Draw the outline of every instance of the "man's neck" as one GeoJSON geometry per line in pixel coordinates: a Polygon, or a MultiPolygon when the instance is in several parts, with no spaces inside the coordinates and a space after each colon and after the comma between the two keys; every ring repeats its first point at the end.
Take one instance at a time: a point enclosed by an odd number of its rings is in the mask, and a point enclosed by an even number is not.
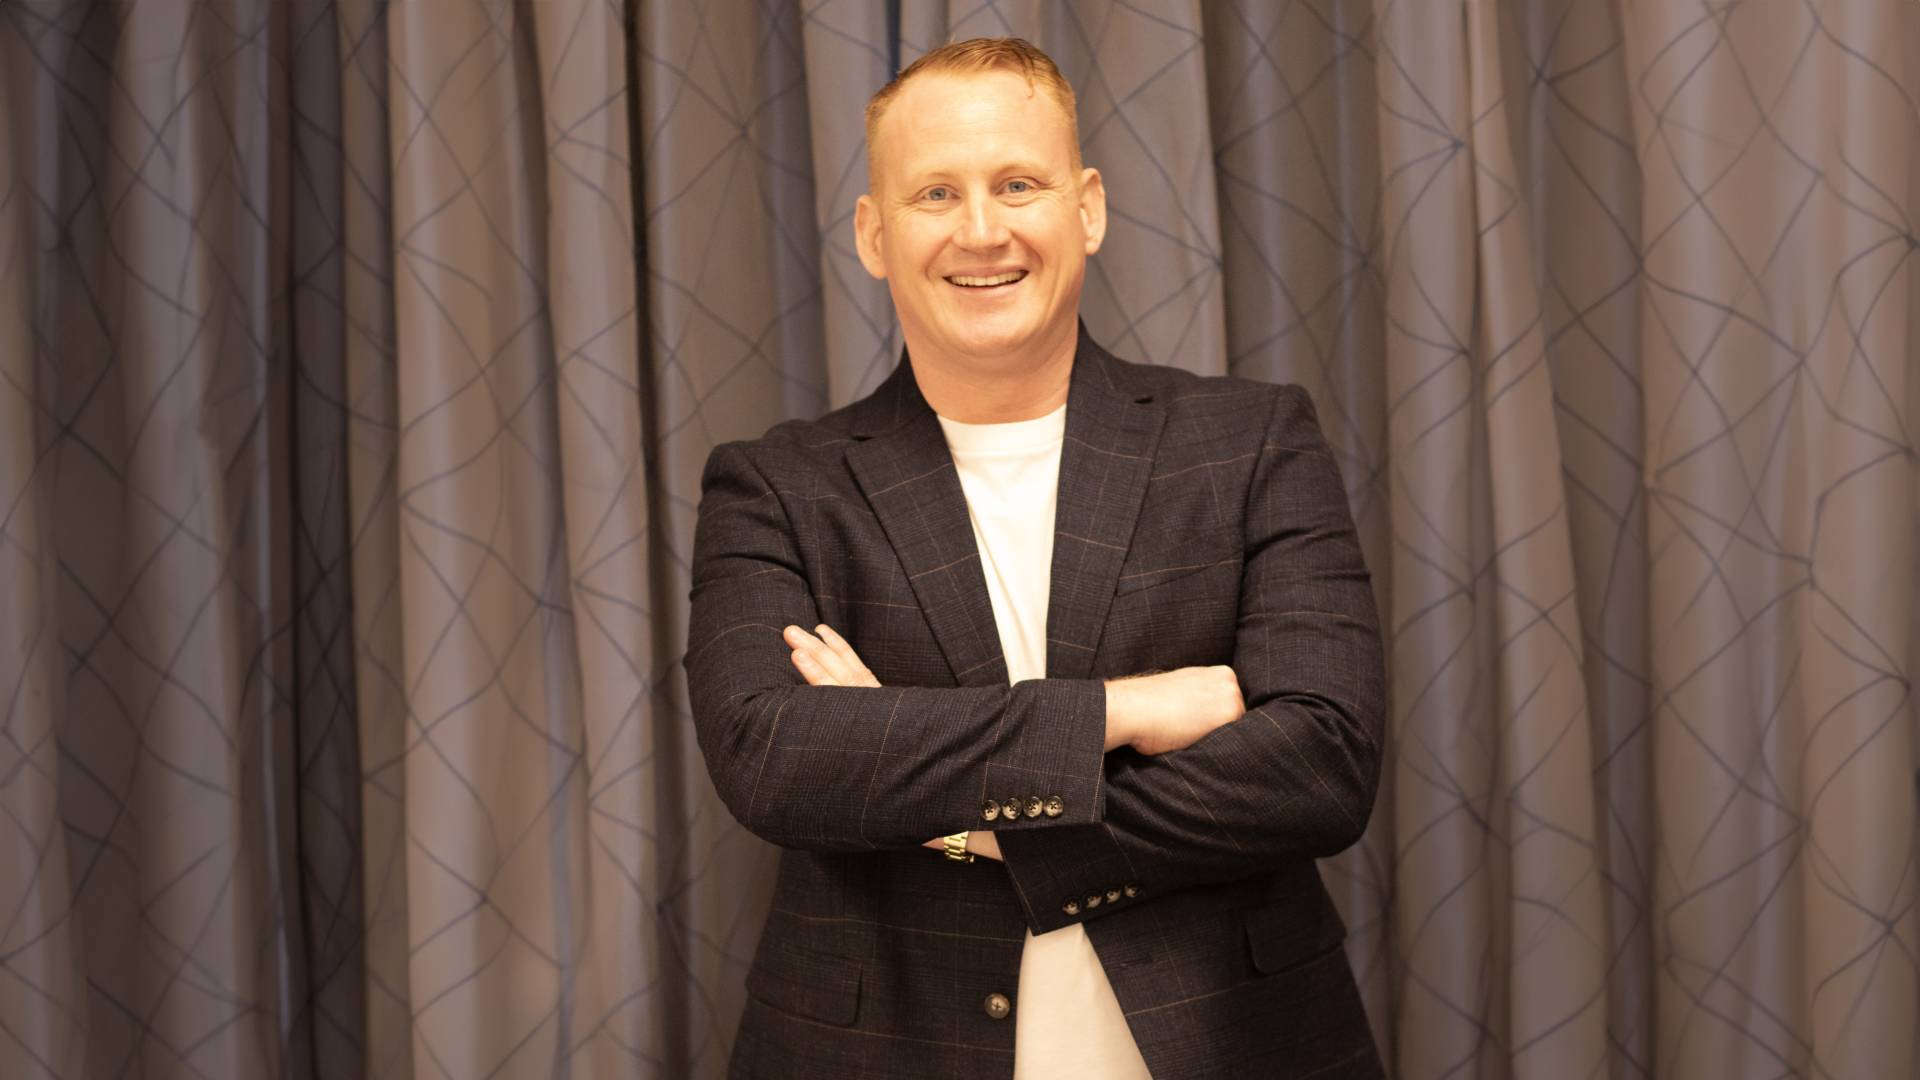
{"type": "Polygon", "coordinates": [[[922,354],[907,343],[914,377],[922,395],[935,413],[950,420],[974,424],[1008,423],[1038,418],[1054,411],[1067,402],[1077,336],[1037,362],[969,362],[922,354]]]}

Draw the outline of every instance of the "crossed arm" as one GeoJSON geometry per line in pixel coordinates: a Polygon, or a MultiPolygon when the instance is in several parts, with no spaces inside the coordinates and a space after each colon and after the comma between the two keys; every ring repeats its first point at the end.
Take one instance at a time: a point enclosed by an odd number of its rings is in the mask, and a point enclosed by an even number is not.
{"type": "Polygon", "coordinates": [[[1377,784],[1385,693],[1384,662],[1371,591],[1339,477],[1303,392],[1278,392],[1244,504],[1245,551],[1231,669],[1247,711],[1224,717],[1195,710],[1187,680],[1200,668],[1111,682],[1048,678],[1008,685],[959,687],[875,686],[819,637],[817,646],[784,630],[821,624],[797,533],[779,497],[742,445],[722,446],[709,461],[695,547],[693,616],[686,665],[697,733],[717,790],[737,819],[775,844],[818,851],[871,851],[909,847],[983,822],[982,796],[1059,794],[1062,816],[996,822],[992,839],[1038,933],[1065,924],[1063,900],[1136,882],[1149,895],[1240,877],[1344,849],[1363,832],[1377,784]],[[1170,728],[1128,705],[1148,693],[1179,705],[1168,713],[1195,728],[1170,728]],[[810,674],[796,651],[821,667],[810,674]]]}
{"type": "MultiPolygon", "coordinates": [[[[1188,667],[1104,683],[1106,709],[1104,750],[1110,752],[1126,745],[1148,756],[1185,747],[1219,727],[1243,717],[1245,706],[1238,680],[1230,666],[1188,667]]],[[[791,662],[811,686],[876,687],[881,685],[847,641],[829,626],[820,623],[813,634],[794,624],[783,629],[783,640],[791,649],[791,662]]],[[[973,830],[968,833],[967,851],[996,860],[1002,859],[998,842],[992,830],[973,830]]],[[[937,837],[925,841],[922,846],[941,850],[944,841],[937,837]]]]}

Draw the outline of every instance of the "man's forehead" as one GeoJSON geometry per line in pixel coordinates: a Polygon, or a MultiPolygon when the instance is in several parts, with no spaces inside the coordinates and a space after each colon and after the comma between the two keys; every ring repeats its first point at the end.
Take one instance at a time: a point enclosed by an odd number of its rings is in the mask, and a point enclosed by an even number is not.
{"type": "Polygon", "coordinates": [[[991,133],[1012,136],[1031,145],[1024,157],[1051,157],[1056,150],[1071,158],[1073,136],[1061,105],[1037,83],[1011,71],[993,70],[977,72],[926,72],[911,79],[881,117],[875,134],[878,145],[868,147],[874,164],[907,168],[964,143],[970,136],[991,133]]]}
{"type": "Polygon", "coordinates": [[[981,117],[990,113],[1030,120],[1044,114],[1061,123],[1066,119],[1057,102],[1037,83],[1015,72],[995,69],[975,72],[923,72],[907,82],[881,119],[880,126],[886,128],[890,120],[911,118],[921,124],[950,117],[981,117]]]}

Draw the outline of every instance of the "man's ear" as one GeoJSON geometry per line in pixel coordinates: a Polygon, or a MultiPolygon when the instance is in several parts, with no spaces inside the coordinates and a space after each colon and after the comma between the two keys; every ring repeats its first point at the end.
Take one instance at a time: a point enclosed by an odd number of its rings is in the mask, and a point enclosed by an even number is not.
{"type": "Polygon", "coordinates": [[[1102,177],[1097,169],[1090,167],[1084,169],[1081,176],[1079,208],[1086,236],[1085,253],[1090,256],[1098,252],[1102,244],[1107,226],[1106,199],[1102,177]]]}
{"type": "Polygon", "coordinates": [[[854,225],[857,253],[864,267],[871,276],[877,279],[884,279],[886,275],[881,249],[882,240],[880,211],[871,193],[861,195],[857,201],[854,225]]]}

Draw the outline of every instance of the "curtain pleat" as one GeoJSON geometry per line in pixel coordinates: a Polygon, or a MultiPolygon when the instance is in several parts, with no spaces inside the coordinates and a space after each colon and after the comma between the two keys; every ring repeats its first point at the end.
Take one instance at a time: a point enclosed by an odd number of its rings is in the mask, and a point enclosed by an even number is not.
{"type": "Polygon", "coordinates": [[[714,797],[694,740],[680,665],[700,471],[713,446],[862,397],[890,371],[902,347],[886,287],[859,267],[850,228],[866,179],[862,106],[894,69],[952,37],[1019,33],[1051,52],[1077,89],[1087,162],[1103,171],[1113,218],[1082,303],[1092,333],[1126,358],[1308,387],[1340,464],[1387,625],[1394,698],[1386,776],[1367,837],[1323,866],[1382,1052],[1401,1077],[1920,1076],[1914,706],[1916,211],[1920,209],[1920,13],[1895,0],[1676,5],[1567,0],[765,3],[754,0],[12,0],[0,5],[0,1017],[0,1076],[722,1076],[776,860],[714,797]]]}
{"type": "Polygon", "coordinates": [[[1395,833],[1404,840],[1394,899],[1397,950],[1405,965],[1395,1052],[1399,1073],[1409,1077],[1492,1071],[1524,1076],[1588,1074],[1604,1063],[1604,924],[1591,801],[1564,797],[1587,786],[1592,764],[1578,611],[1528,222],[1509,140],[1497,14],[1489,4],[1446,7],[1388,3],[1376,6],[1386,295],[1390,513],[1400,537],[1393,564],[1395,833]]]}
{"type": "Polygon", "coordinates": [[[1641,475],[1642,404],[1637,291],[1640,281],[1640,179],[1632,132],[1620,11],[1607,6],[1569,2],[1518,7],[1501,42],[1501,66],[1508,89],[1536,84],[1542,87],[1507,105],[1522,193],[1528,205],[1543,336],[1553,383],[1564,501],[1577,584],[1593,770],[1591,788],[1607,921],[1606,1017],[1610,1076],[1621,1078],[1653,1076],[1652,856],[1651,737],[1646,721],[1649,693],[1646,508],[1641,475]]]}
{"type": "MultiPolygon", "coordinates": [[[[1280,5],[1246,0],[1203,5],[1209,107],[1219,208],[1229,372],[1261,381],[1299,383],[1310,391],[1329,444],[1336,453],[1381,610],[1392,593],[1393,552],[1384,469],[1387,459],[1382,280],[1375,262],[1379,210],[1380,166],[1371,11],[1364,5],[1280,5]]],[[[1391,1061],[1396,976],[1390,902],[1396,863],[1392,829],[1375,827],[1352,850],[1322,863],[1323,875],[1349,926],[1347,947],[1379,1044],[1391,1061]]],[[[1391,820],[1395,803],[1393,769],[1382,775],[1374,820],[1391,820]]]]}
{"type": "Polygon", "coordinates": [[[532,5],[545,144],[547,292],[554,346],[552,406],[557,414],[558,455],[551,466],[561,497],[566,549],[565,579],[575,655],[554,658],[579,681],[577,752],[550,758],[555,784],[566,784],[565,826],[549,830],[551,876],[565,900],[559,933],[567,950],[552,1059],[579,1076],[617,1075],[633,1070],[633,1049],[654,1041],[632,1002],[660,966],[653,937],[634,933],[649,920],[644,898],[660,891],[646,738],[664,651],[651,616],[659,607],[648,570],[654,559],[646,402],[635,367],[641,336],[628,98],[623,91],[628,54],[626,24],[618,9],[586,0],[532,5]]]}
{"type": "MultiPolygon", "coordinates": [[[[40,306],[50,300],[33,271],[45,238],[34,206],[52,168],[25,150],[50,134],[47,117],[0,108],[0,597],[0,761],[0,910],[8,913],[0,932],[6,975],[0,982],[0,1062],[16,1072],[82,1076],[86,1058],[86,965],[71,917],[74,879],[61,811],[60,722],[66,698],[52,511],[56,479],[51,459],[56,372],[33,344],[40,306]]],[[[17,36],[0,37],[0,92],[15,101],[42,93],[49,72],[17,36]]]]}
{"type": "Polygon", "coordinates": [[[684,644],[691,549],[701,470],[713,445],[756,436],[781,419],[824,412],[832,383],[822,348],[822,246],[817,226],[802,14],[792,6],[649,4],[640,6],[636,26],[642,224],[648,327],[640,358],[653,387],[651,452],[657,457],[655,596],[657,694],[644,721],[653,740],[646,768],[657,791],[647,826],[658,845],[659,892],[652,896],[660,962],[644,994],[654,1010],[660,1072],[722,1076],[731,1033],[744,1006],[744,974],[770,902],[776,853],[734,821],[710,786],[693,732],[679,656],[684,644]]]}
{"type": "Polygon", "coordinates": [[[1626,25],[1635,136],[1643,176],[1640,358],[1643,363],[1655,788],[1660,793],[1654,883],[1658,1070],[1899,1075],[1915,1063],[1913,712],[1911,695],[1912,559],[1912,171],[1916,162],[1909,10],[1862,4],[1748,13],[1640,9],[1626,25]]]}
{"type": "Polygon", "coordinates": [[[857,400],[876,388],[897,364],[902,344],[885,282],[871,278],[859,261],[853,240],[856,200],[867,191],[864,114],[867,98],[891,77],[892,43],[888,35],[887,5],[857,0],[833,0],[813,6],[800,26],[806,72],[805,89],[820,264],[821,299],[828,400],[837,405],[857,400]]]}

